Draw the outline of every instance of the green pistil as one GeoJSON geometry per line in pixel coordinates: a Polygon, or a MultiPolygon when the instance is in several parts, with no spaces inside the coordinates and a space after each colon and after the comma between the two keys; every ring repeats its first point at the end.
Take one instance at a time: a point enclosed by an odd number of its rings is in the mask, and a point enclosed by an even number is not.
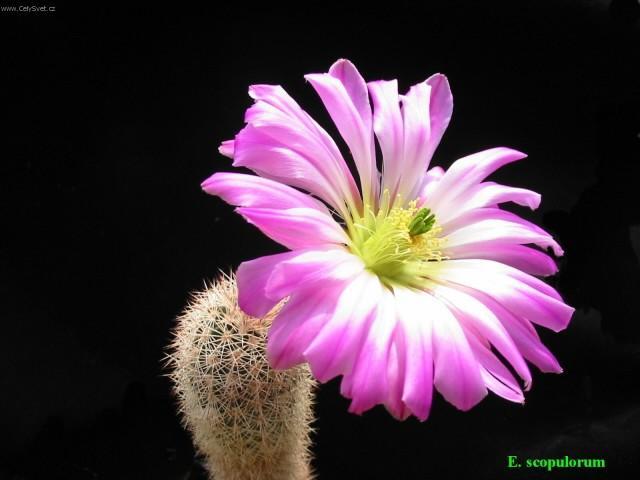
{"type": "Polygon", "coordinates": [[[413,237],[414,236],[421,235],[428,232],[434,226],[435,222],[435,215],[431,212],[429,208],[423,208],[418,211],[414,217],[408,225],[409,235],[413,237]]]}

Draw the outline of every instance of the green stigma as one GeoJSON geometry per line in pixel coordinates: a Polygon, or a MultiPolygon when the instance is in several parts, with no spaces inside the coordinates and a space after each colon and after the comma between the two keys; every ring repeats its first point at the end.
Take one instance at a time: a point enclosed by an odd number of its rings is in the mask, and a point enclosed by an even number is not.
{"type": "Polygon", "coordinates": [[[434,226],[435,222],[435,215],[427,208],[421,208],[411,221],[408,226],[409,231],[409,235],[414,236],[423,234],[427,232],[434,226]]]}
{"type": "Polygon", "coordinates": [[[384,191],[378,211],[374,213],[370,207],[366,207],[364,217],[355,222],[350,229],[352,242],[350,246],[352,252],[360,257],[367,268],[378,276],[387,285],[399,284],[407,286],[420,287],[425,282],[425,272],[432,271],[435,266],[433,262],[438,262],[445,258],[441,252],[444,241],[439,235],[442,229],[437,225],[436,217],[429,208],[417,208],[415,200],[403,205],[401,198],[397,197],[392,208],[390,205],[389,192],[384,191]]]}

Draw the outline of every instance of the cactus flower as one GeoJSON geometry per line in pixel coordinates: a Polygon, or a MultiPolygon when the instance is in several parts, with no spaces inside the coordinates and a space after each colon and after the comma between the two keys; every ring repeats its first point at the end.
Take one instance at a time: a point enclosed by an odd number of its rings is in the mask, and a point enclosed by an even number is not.
{"type": "Polygon", "coordinates": [[[273,367],[281,370],[307,361],[320,383],[342,375],[341,394],[351,399],[350,412],[361,413],[381,403],[399,420],[412,415],[424,421],[430,413],[434,387],[446,400],[461,410],[469,410],[490,391],[508,400],[522,403],[532,381],[527,361],[545,372],[562,372],[558,362],[540,340],[533,324],[557,331],[565,328],[574,312],[553,288],[537,277],[556,273],[556,264],[544,251],[562,255],[562,249],[549,233],[499,206],[507,201],[537,209],[541,195],[529,190],[502,185],[484,180],[499,167],[526,157],[523,153],[500,146],[456,160],[447,171],[429,164],[451,118],[453,103],[447,77],[437,73],[400,96],[396,80],[366,83],[352,63],[339,59],[327,73],[304,76],[318,94],[351,154],[359,182],[354,178],[333,138],[278,85],[253,85],[248,91],[254,102],[245,115],[246,126],[231,140],[222,143],[220,153],[233,159],[233,166],[248,168],[258,175],[218,172],[202,183],[203,190],[232,204],[247,221],[290,251],[243,262],[238,269],[239,305],[246,313],[260,318],[284,299],[288,299],[268,331],[267,357],[273,367]],[[375,145],[376,138],[382,154],[382,172],[378,172],[375,145]]]}

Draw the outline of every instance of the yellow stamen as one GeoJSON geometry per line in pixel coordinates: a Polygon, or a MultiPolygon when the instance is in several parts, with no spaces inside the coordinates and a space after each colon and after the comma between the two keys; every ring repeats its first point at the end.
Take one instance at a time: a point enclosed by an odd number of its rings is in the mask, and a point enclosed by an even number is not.
{"type": "Polygon", "coordinates": [[[424,270],[424,262],[439,262],[445,258],[442,253],[444,241],[440,236],[442,229],[437,223],[437,219],[422,224],[422,228],[414,228],[418,221],[431,212],[424,209],[418,209],[416,199],[405,204],[401,197],[397,195],[392,208],[389,193],[386,189],[381,196],[379,210],[374,213],[371,208],[365,205],[364,218],[354,224],[357,234],[352,237],[351,250],[362,259],[368,269],[377,274],[387,284],[399,283],[405,285],[418,286],[422,280],[420,272],[424,270]],[[411,231],[420,233],[412,235],[411,231]],[[413,220],[413,231],[410,226],[413,220]]]}

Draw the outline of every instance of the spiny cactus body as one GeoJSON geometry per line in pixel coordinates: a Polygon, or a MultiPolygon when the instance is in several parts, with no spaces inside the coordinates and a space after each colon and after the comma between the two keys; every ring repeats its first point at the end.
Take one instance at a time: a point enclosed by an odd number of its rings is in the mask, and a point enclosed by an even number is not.
{"type": "Polygon", "coordinates": [[[169,350],[168,364],[184,425],[191,431],[196,446],[205,459],[213,480],[307,480],[312,478],[309,453],[314,382],[306,365],[283,371],[270,369],[266,357],[266,334],[277,308],[263,319],[255,319],[244,314],[237,305],[237,289],[234,276],[224,276],[203,291],[195,294],[178,321],[169,350]]]}

